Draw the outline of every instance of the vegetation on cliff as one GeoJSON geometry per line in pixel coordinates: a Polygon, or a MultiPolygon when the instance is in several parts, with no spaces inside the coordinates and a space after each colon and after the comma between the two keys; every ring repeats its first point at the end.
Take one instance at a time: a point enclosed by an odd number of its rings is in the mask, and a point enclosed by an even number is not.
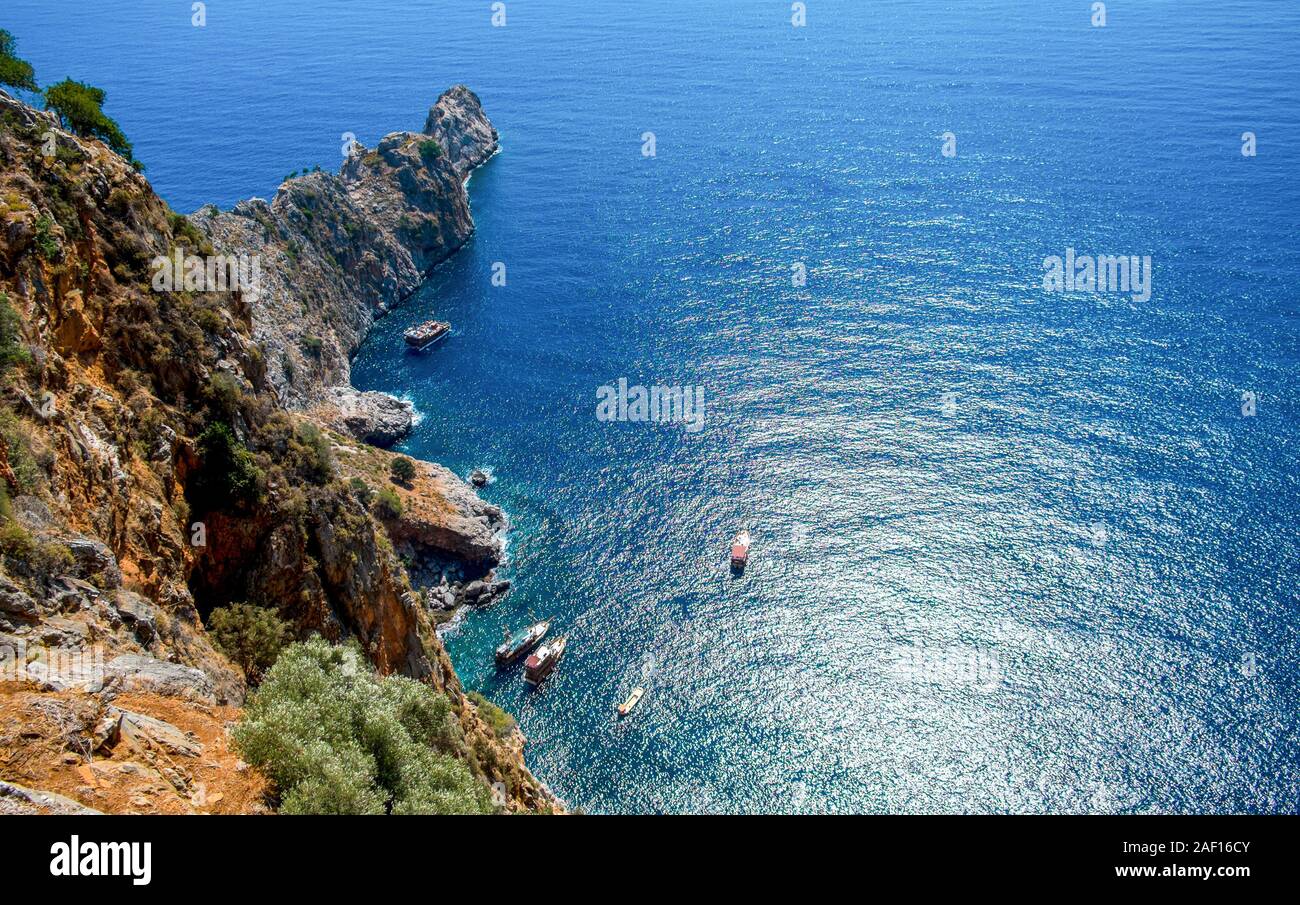
{"type": "Polygon", "coordinates": [[[46,109],[56,112],[65,127],[79,135],[101,140],[117,153],[129,161],[137,169],[142,169],[140,162],[135,159],[132,146],[117,123],[104,113],[102,107],[106,99],[106,94],[102,89],[69,79],[65,80],[45,89],[46,109]]]}
{"type": "Polygon", "coordinates": [[[39,91],[33,68],[30,64],[16,56],[16,39],[7,31],[0,29],[0,85],[32,92],[39,91]]]}
{"type": "Polygon", "coordinates": [[[118,124],[102,110],[107,96],[102,89],[68,78],[41,91],[31,64],[16,55],[16,39],[7,31],[0,29],[0,86],[18,89],[44,95],[46,109],[54,112],[64,127],[80,136],[98,139],[129,161],[136,170],[143,170],[143,165],[134,158],[132,146],[118,124]]]}
{"type": "Polygon", "coordinates": [[[503,739],[508,737],[516,731],[517,724],[513,717],[478,692],[470,692],[468,696],[471,701],[476,706],[479,715],[493,731],[497,737],[503,739]]]}
{"type": "Polygon", "coordinates": [[[6,293],[0,292],[0,380],[3,380],[12,367],[30,362],[31,355],[22,341],[21,332],[21,322],[6,293]]]}
{"type": "Polygon", "coordinates": [[[488,792],[457,756],[465,756],[463,735],[448,698],[425,685],[399,676],[377,677],[355,646],[334,646],[317,639],[287,647],[269,672],[232,735],[244,756],[277,784],[282,814],[485,814],[494,811],[488,792]]]}
{"type": "Polygon", "coordinates": [[[275,662],[286,642],[290,627],[271,609],[240,603],[213,610],[208,621],[208,629],[217,648],[241,668],[251,684],[258,684],[275,662]]]}
{"type": "Polygon", "coordinates": [[[390,467],[390,472],[394,480],[405,486],[410,484],[414,479],[416,475],[416,470],[413,461],[405,457],[397,457],[392,460],[390,467]]]}

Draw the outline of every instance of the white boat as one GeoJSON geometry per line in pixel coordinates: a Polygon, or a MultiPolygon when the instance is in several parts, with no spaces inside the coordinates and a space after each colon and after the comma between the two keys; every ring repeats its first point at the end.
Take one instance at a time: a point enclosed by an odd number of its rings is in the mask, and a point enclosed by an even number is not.
{"type": "Polygon", "coordinates": [[[439,340],[447,335],[450,330],[450,323],[431,320],[408,329],[404,334],[404,338],[407,345],[418,351],[423,352],[439,340]]]}
{"type": "Polygon", "coordinates": [[[743,529],[733,538],[731,550],[731,566],[742,570],[747,563],[751,544],[751,535],[747,529],[743,529]]]}
{"type": "Polygon", "coordinates": [[[620,716],[625,716],[633,710],[645,694],[645,688],[637,686],[632,692],[626,701],[618,706],[618,712],[620,716]]]}
{"type": "Polygon", "coordinates": [[[513,634],[506,630],[504,642],[496,649],[495,656],[496,664],[501,667],[511,664],[530,651],[540,643],[549,630],[551,624],[549,620],[542,620],[531,625],[519,632],[513,634]]]}

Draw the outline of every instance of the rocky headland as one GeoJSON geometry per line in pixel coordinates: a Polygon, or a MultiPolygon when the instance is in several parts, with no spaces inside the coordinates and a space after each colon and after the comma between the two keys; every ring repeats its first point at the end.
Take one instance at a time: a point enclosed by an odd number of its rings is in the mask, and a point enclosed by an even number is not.
{"type": "Polygon", "coordinates": [[[250,256],[260,260],[258,292],[251,306],[252,337],[265,353],[267,382],[282,403],[293,408],[314,408],[320,419],[365,441],[389,446],[410,430],[411,407],[382,393],[360,393],[349,386],[350,363],[375,320],[416,291],[432,268],[458,250],[474,232],[465,183],[472,171],[498,151],[498,136],[475,94],[463,85],[444,93],[428,113],[424,132],[392,132],[371,149],[354,144],[339,174],[308,172],[284,182],[273,200],[249,199],[224,212],[208,206],[189,217],[220,254],[250,256]]]}
{"type": "Polygon", "coordinates": [[[505,516],[444,467],[417,462],[412,480],[394,481],[389,446],[410,429],[410,406],[382,394],[358,392],[348,384],[350,361],[376,319],[416,291],[431,268],[455,252],[474,233],[464,181],[497,150],[497,135],[473,92],[459,85],[437,99],[421,132],[393,132],[372,149],[356,147],[338,174],[310,173],[285,181],[272,200],[251,199],[226,212],[209,206],[186,218],[170,210],[139,172],[103,144],[68,132],[50,115],[0,92],[0,657],[0,811],[98,810],[187,812],[261,810],[265,783],[229,753],[227,731],[249,691],[246,673],[213,645],[206,621],[215,610],[245,601],[275,611],[294,637],[356,642],[378,671],[418,679],[449,696],[459,721],[459,755],[482,781],[501,791],[507,811],[551,811],[559,805],[525,767],[518,729],[505,733],[462,689],[434,627],[448,608],[496,598],[509,587],[494,576],[502,555],[505,516]],[[258,261],[256,285],[158,291],[156,261],[178,257],[250,256],[258,261]],[[131,776],[130,796],[104,777],[131,776]]]}

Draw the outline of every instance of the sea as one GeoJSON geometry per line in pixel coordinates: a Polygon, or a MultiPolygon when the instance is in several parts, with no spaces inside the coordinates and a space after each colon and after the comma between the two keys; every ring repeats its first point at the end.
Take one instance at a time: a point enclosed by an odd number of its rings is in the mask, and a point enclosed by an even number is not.
{"type": "Polygon", "coordinates": [[[531,770],[572,808],[592,813],[1001,813],[1292,812],[1300,811],[1300,369],[1300,4],[1267,0],[965,0],[607,0],[365,0],[104,0],[94,3],[6,0],[0,18],[45,85],[68,76],[100,86],[158,192],[180,211],[272,194],[290,172],[339,166],[349,135],[370,146],[389,131],[421,129],[427,109],[449,85],[471,85],[501,134],[501,150],[468,183],[477,235],[374,331],[354,362],[354,383],[412,400],[422,417],[403,451],[493,479],[481,494],[509,512],[507,599],[460,619],[445,638],[461,679],[518,717],[531,770]],[[502,632],[548,616],[570,644],[558,671],[536,691],[491,661],[502,632]],[[402,354],[401,331],[430,316],[452,322],[452,335],[424,357],[402,354]],[[754,543],[743,575],[728,569],[730,539],[747,527],[754,543]],[[614,711],[636,686],[646,695],[626,719],[614,711]]]}

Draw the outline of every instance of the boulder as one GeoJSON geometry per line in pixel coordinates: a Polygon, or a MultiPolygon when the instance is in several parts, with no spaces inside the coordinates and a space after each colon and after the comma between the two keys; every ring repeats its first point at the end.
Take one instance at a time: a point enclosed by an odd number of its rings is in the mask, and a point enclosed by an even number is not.
{"type": "Polygon", "coordinates": [[[129,654],[117,657],[106,665],[106,675],[120,691],[153,693],[165,696],[216,703],[215,691],[213,681],[202,671],[193,667],[161,661],[151,657],[129,654]]]}
{"type": "Polygon", "coordinates": [[[385,448],[391,446],[409,434],[414,420],[414,408],[412,404],[381,392],[369,391],[365,392],[344,386],[331,388],[322,415],[327,424],[366,443],[385,448]]]}
{"type": "Polygon", "coordinates": [[[133,632],[140,643],[147,647],[157,637],[156,608],[148,600],[133,592],[118,590],[112,602],[112,606],[124,624],[133,632]]]}
{"type": "Polygon", "coordinates": [[[98,815],[103,813],[63,796],[48,792],[30,789],[15,783],[0,780],[0,814],[19,815],[25,814],[40,815],[98,815]]]}
{"type": "Polygon", "coordinates": [[[40,612],[34,599],[6,576],[0,575],[0,616],[16,617],[25,621],[30,621],[39,618],[40,612]]]}
{"type": "Polygon", "coordinates": [[[445,586],[438,586],[427,589],[426,597],[426,605],[429,609],[437,611],[447,611],[456,608],[456,598],[451,589],[445,586]]]}
{"type": "Polygon", "coordinates": [[[203,745],[172,724],[146,715],[121,709],[117,727],[117,741],[127,743],[142,750],[153,748],[160,749],[171,755],[197,757],[203,752],[203,745]]]}
{"type": "Polygon", "coordinates": [[[111,588],[119,586],[122,580],[122,575],[115,556],[105,544],[95,539],[82,536],[76,536],[62,540],[72,554],[77,566],[77,576],[84,579],[99,576],[103,585],[111,588]]]}

